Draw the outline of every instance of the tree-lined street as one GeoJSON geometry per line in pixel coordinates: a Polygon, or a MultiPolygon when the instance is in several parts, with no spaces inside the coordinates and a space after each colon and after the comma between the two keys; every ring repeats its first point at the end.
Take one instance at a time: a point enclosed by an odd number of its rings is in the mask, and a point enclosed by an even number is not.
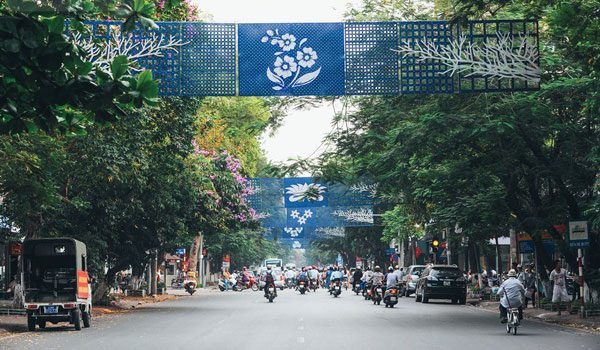
{"type": "Polygon", "coordinates": [[[425,349],[497,350],[514,349],[567,350],[573,349],[594,350],[600,348],[600,335],[526,320],[519,329],[519,336],[508,335],[498,320],[498,315],[470,306],[461,306],[435,300],[428,304],[415,303],[414,297],[404,298],[392,309],[377,306],[345,290],[339,298],[332,298],[323,288],[314,293],[302,295],[292,290],[282,291],[272,305],[268,303],[261,292],[220,292],[213,290],[174,301],[157,304],[129,313],[95,319],[93,328],[78,332],[56,326],[19,338],[0,340],[0,348],[10,350],[81,348],[91,350],[119,349],[125,347],[135,349],[187,349],[191,348],[214,349],[304,349],[308,348],[383,349],[395,348],[410,349],[425,349]]]}

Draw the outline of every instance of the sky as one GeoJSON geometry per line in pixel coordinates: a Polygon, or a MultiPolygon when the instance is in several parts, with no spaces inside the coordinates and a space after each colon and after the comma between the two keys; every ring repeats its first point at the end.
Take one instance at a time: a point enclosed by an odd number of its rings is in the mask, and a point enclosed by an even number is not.
{"type": "MultiPolygon", "coordinates": [[[[264,23],[287,22],[338,22],[343,20],[343,15],[346,10],[346,3],[361,4],[361,0],[305,0],[301,1],[261,0],[197,0],[201,11],[211,15],[214,22],[233,23],[264,23]]],[[[262,140],[262,146],[268,159],[275,162],[283,162],[291,158],[305,158],[309,156],[318,156],[324,148],[320,146],[324,136],[330,132],[334,110],[332,105],[328,104],[319,107],[300,111],[291,111],[285,119],[282,127],[272,136],[265,135],[262,140]]]]}

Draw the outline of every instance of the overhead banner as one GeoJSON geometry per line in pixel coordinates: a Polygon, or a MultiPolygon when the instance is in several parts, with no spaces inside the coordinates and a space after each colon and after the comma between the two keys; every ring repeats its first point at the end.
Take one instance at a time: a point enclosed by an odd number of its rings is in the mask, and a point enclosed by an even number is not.
{"type": "Polygon", "coordinates": [[[152,70],[159,83],[159,94],[165,96],[320,96],[424,94],[475,92],[529,91],[539,89],[540,74],[537,21],[523,20],[488,20],[484,21],[470,21],[460,26],[440,21],[314,23],[228,24],[189,22],[157,22],[158,29],[150,31],[137,30],[123,36],[121,23],[112,21],[86,21],[89,35],[67,32],[88,54],[88,60],[109,72],[112,59],[118,55],[126,55],[141,67],[152,70]]]}
{"type": "Polygon", "coordinates": [[[281,243],[290,247],[298,246],[305,247],[307,243],[314,239],[345,236],[345,227],[372,226],[374,223],[373,206],[376,202],[375,186],[373,184],[359,183],[349,186],[337,183],[330,183],[309,177],[279,179],[273,178],[260,178],[250,179],[253,193],[248,199],[251,206],[256,212],[261,224],[263,236],[268,239],[277,240],[281,243]]]}

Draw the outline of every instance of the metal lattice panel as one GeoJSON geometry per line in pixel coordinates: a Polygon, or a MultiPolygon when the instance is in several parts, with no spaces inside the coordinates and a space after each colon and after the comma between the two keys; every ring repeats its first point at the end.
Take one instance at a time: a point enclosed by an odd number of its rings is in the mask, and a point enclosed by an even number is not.
{"type": "MultiPolygon", "coordinates": [[[[152,70],[154,79],[159,80],[159,95],[174,96],[181,95],[182,91],[182,83],[181,64],[182,54],[181,50],[168,50],[163,53],[164,57],[149,57],[136,60],[141,67],[152,70]]],[[[181,38],[181,23],[174,23],[164,22],[158,24],[160,27],[152,32],[158,37],[169,38],[181,38]]],[[[134,41],[140,42],[144,39],[149,37],[148,33],[141,29],[137,29],[133,34],[134,41]]]]}
{"type": "MultiPolygon", "coordinates": [[[[400,94],[421,94],[452,93],[454,90],[453,85],[453,78],[442,73],[448,69],[445,65],[438,61],[430,59],[420,62],[415,57],[405,56],[401,58],[400,94]]],[[[452,34],[448,23],[443,21],[412,21],[410,22],[399,22],[399,38],[401,43],[410,43],[412,46],[418,42],[432,42],[439,46],[444,46],[449,44],[452,39],[452,34]]]]}
{"type": "MultiPolygon", "coordinates": [[[[498,43],[498,34],[510,34],[514,41],[514,49],[519,48],[524,38],[530,41],[529,45],[534,45],[538,53],[539,51],[539,44],[538,25],[536,21],[511,20],[497,20],[487,21],[469,21],[464,28],[457,28],[458,36],[465,35],[469,43],[473,45],[494,45],[498,43]]],[[[496,92],[519,91],[531,91],[539,89],[539,83],[513,78],[506,78],[500,79],[473,73],[462,72],[457,79],[460,92],[496,92]]],[[[539,55],[536,62],[539,67],[539,55]]]]}
{"type": "Polygon", "coordinates": [[[385,23],[372,22],[368,23],[345,23],[345,54],[346,58],[345,91],[346,95],[394,95],[399,93],[399,56],[393,50],[398,48],[398,24],[393,22],[385,23]]]}
{"type": "MultiPolygon", "coordinates": [[[[176,38],[181,44],[163,50],[157,55],[134,59],[141,67],[151,69],[159,82],[159,94],[163,96],[222,96],[245,95],[265,96],[288,95],[362,95],[425,94],[463,92],[527,91],[539,89],[539,69],[538,26],[536,21],[497,20],[467,22],[463,27],[451,29],[450,25],[443,21],[319,23],[239,24],[222,24],[187,22],[158,22],[159,29],[152,31],[137,30],[128,35],[132,44],[146,44],[154,38],[164,36],[166,41],[176,38]],[[477,55],[466,56],[473,47],[478,48],[477,55]],[[507,62],[496,59],[500,54],[510,58],[507,62]],[[480,59],[480,52],[490,53],[486,59],[480,59]],[[482,62],[489,65],[490,70],[481,69],[482,62]],[[497,75],[495,69],[507,73],[497,75]]],[[[114,38],[121,35],[121,23],[108,21],[92,21],[84,23],[91,35],[79,38],[93,51],[98,43],[110,46],[114,38]],[[90,36],[98,41],[89,45],[90,36]]],[[[134,54],[141,46],[131,48],[129,54],[134,54]]]]}
{"type": "Polygon", "coordinates": [[[182,48],[181,70],[182,74],[182,95],[187,96],[233,96],[237,94],[236,57],[236,24],[183,23],[182,30],[183,41],[190,42],[182,48]]]}

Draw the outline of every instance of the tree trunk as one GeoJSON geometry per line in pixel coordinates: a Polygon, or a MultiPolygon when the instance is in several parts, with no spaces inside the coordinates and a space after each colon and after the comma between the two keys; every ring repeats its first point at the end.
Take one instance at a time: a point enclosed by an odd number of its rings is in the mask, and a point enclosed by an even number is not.
{"type": "Polygon", "coordinates": [[[100,279],[97,284],[92,293],[92,304],[108,304],[108,296],[112,285],[115,279],[116,274],[128,266],[119,265],[109,269],[103,279],[100,279]]]}
{"type": "Polygon", "coordinates": [[[201,235],[196,235],[198,236],[195,236],[190,249],[190,253],[188,259],[188,271],[189,271],[197,272],[198,256],[201,243],[202,237],[201,235]]]}

